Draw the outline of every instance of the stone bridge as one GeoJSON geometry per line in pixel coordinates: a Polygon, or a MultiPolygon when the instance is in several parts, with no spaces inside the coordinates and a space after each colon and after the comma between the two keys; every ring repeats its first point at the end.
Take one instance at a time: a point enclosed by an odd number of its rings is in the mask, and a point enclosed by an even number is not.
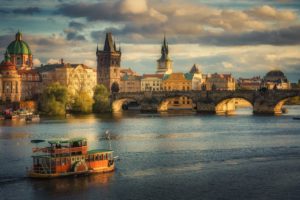
{"type": "Polygon", "coordinates": [[[116,93],[111,95],[113,112],[117,112],[122,110],[122,105],[128,101],[135,101],[141,105],[141,111],[149,111],[151,112],[164,111],[168,109],[168,100],[178,97],[184,96],[190,98],[193,102],[194,107],[198,112],[221,113],[229,112],[235,110],[235,99],[237,98],[247,100],[253,107],[253,113],[258,114],[282,114],[282,107],[286,100],[292,97],[300,96],[300,90],[271,90],[267,91],[238,90],[234,91],[159,91],[145,92],[123,93],[116,93]]]}

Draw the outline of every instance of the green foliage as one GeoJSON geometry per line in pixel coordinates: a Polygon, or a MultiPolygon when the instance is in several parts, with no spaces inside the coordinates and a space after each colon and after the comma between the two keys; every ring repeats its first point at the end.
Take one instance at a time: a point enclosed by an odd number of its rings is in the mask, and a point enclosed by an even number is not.
{"type": "Polygon", "coordinates": [[[65,108],[68,100],[67,89],[67,88],[63,86],[58,83],[54,83],[45,88],[42,94],[40,105],[41,106],[41,110],[44,114],[53,116],[60,115],[64,115],[65,113],[65,108]]]}
{"type": "Polygon", "coordinates": [[[109,96],[110,94],[107,89],[104,85],[97,85],[94,90],[94,95],[93,100],[94,98],[93,111],[96,113],[102,113],[111,111],[110,102],[109,96]]]}
{"type": "Polygon", "coordinates": [[[94,101],[92,97],[85,91],[80,91],[80,92],[74,96],[73,104],[72,102],[71,107],[71,111],[77,113],[90,113],[92,112],[92,108],[94,101]]]}

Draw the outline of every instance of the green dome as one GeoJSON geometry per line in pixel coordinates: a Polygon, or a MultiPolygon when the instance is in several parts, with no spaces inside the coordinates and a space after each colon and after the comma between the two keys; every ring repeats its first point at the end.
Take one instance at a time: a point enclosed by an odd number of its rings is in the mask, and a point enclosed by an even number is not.
{"type": "Polygon", "coordinates": [[[11,42],[8,46],[7,48],[7,52],[11,55],[16,54],[22,54],[31,55],[31,51],[29,45],[27,43],[22,40],[22,35],[19,31],[16,35],[16,37],[15,41],[11,42]]]}

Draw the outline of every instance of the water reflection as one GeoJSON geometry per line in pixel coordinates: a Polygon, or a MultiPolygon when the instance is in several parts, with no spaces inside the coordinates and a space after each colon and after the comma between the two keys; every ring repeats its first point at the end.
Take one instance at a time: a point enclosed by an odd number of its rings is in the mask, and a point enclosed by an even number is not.
{"type": "Polygon", "coordinates": [[[82,176],[67,177],[47,180],[41,180],[31,179],[30,182],[32,190],[36,191],[39,198],[43,198],[43,195],[47,195],[51,196],[56,195],[69,193],[76,194],[80,194],[88,189],[95,187],[106,187],[111,180],[113,179],[114,174],[112,171],[111,173],[97,174],[86,176],[82,175],[82,176]],[[41,191],[45,194],[40,194],[39,191],[41,191]]]}

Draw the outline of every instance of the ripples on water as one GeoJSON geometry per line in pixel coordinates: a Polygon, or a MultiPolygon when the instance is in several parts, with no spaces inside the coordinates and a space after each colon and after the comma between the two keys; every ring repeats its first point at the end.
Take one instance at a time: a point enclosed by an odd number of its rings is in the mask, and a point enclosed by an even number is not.
{"type": "MultiPolygon", "coordinates": [[[[0,195],[4,195],[8,199],[18,199],[14,192],[18,191],[26,198],[39,199],[46,194],[51,198],[82,198],[97,199],[100,192],[103,199],[140,199],[161,199],[158,194],[170,198],[181,197],[185,199],[182,193],[188,192],[190,187],[199,186],[199,190],[193,191],[190,197],[197,198],[193,194],[208,189],[205,194],[209,195],[212,188],[218,184],[214,178],[217,173],[223,173],[223,177],[229,176],[229,169],[233,180],[238,183],[248,174],[247,167],[272,162],[299,162],[300,142],[300,120],[292,120],[293,116],[300,115],[300,107],[290,105],[288,114],[281,116],[253,116],[250,109],[240,109],[232,116],[198,115],[194,113],[172,113],[154,114],[126,113],[116,115],[96,116],[92,115],[66,119],[43,119],[39,124],[30,124],[2,122],[0,133],[0,195]],[[31,139],[47,139],[83,136],[87,138],[90,148],[107,148],[111,144],[120,159],[117,163],[117,170],[113,173],[87,177],[61,179],[49,181],[32,181],[25,178],[25,167],[31,165],[31,139]],[[105,133],[109,129],[111,141],[108,141],[105,133]],[[129,194],[125,191],[135,191],[129,194]],[[171,194],[166,191],[174,190],[171,194]],[[133,188],[142,190],[138,192],[133,188]],[[242,173],[235,176],[234,173],[242,173]],[[155,191],[157,195],[150,192],[155,191]]],[[[230,180],[221,178],[220,183],[230,180]]],[[[253,170],[250,179],[256,175],[253,170]]],[[[208,196],[210,200],[215,196],[208,196]]],[[[229,187],[225,183],[224,188],[229,187]]],[[[237,188],[242,187],[236,184],[237,188]]],[[[249,183],[249,187],[253,186],[249,183]]]]}

